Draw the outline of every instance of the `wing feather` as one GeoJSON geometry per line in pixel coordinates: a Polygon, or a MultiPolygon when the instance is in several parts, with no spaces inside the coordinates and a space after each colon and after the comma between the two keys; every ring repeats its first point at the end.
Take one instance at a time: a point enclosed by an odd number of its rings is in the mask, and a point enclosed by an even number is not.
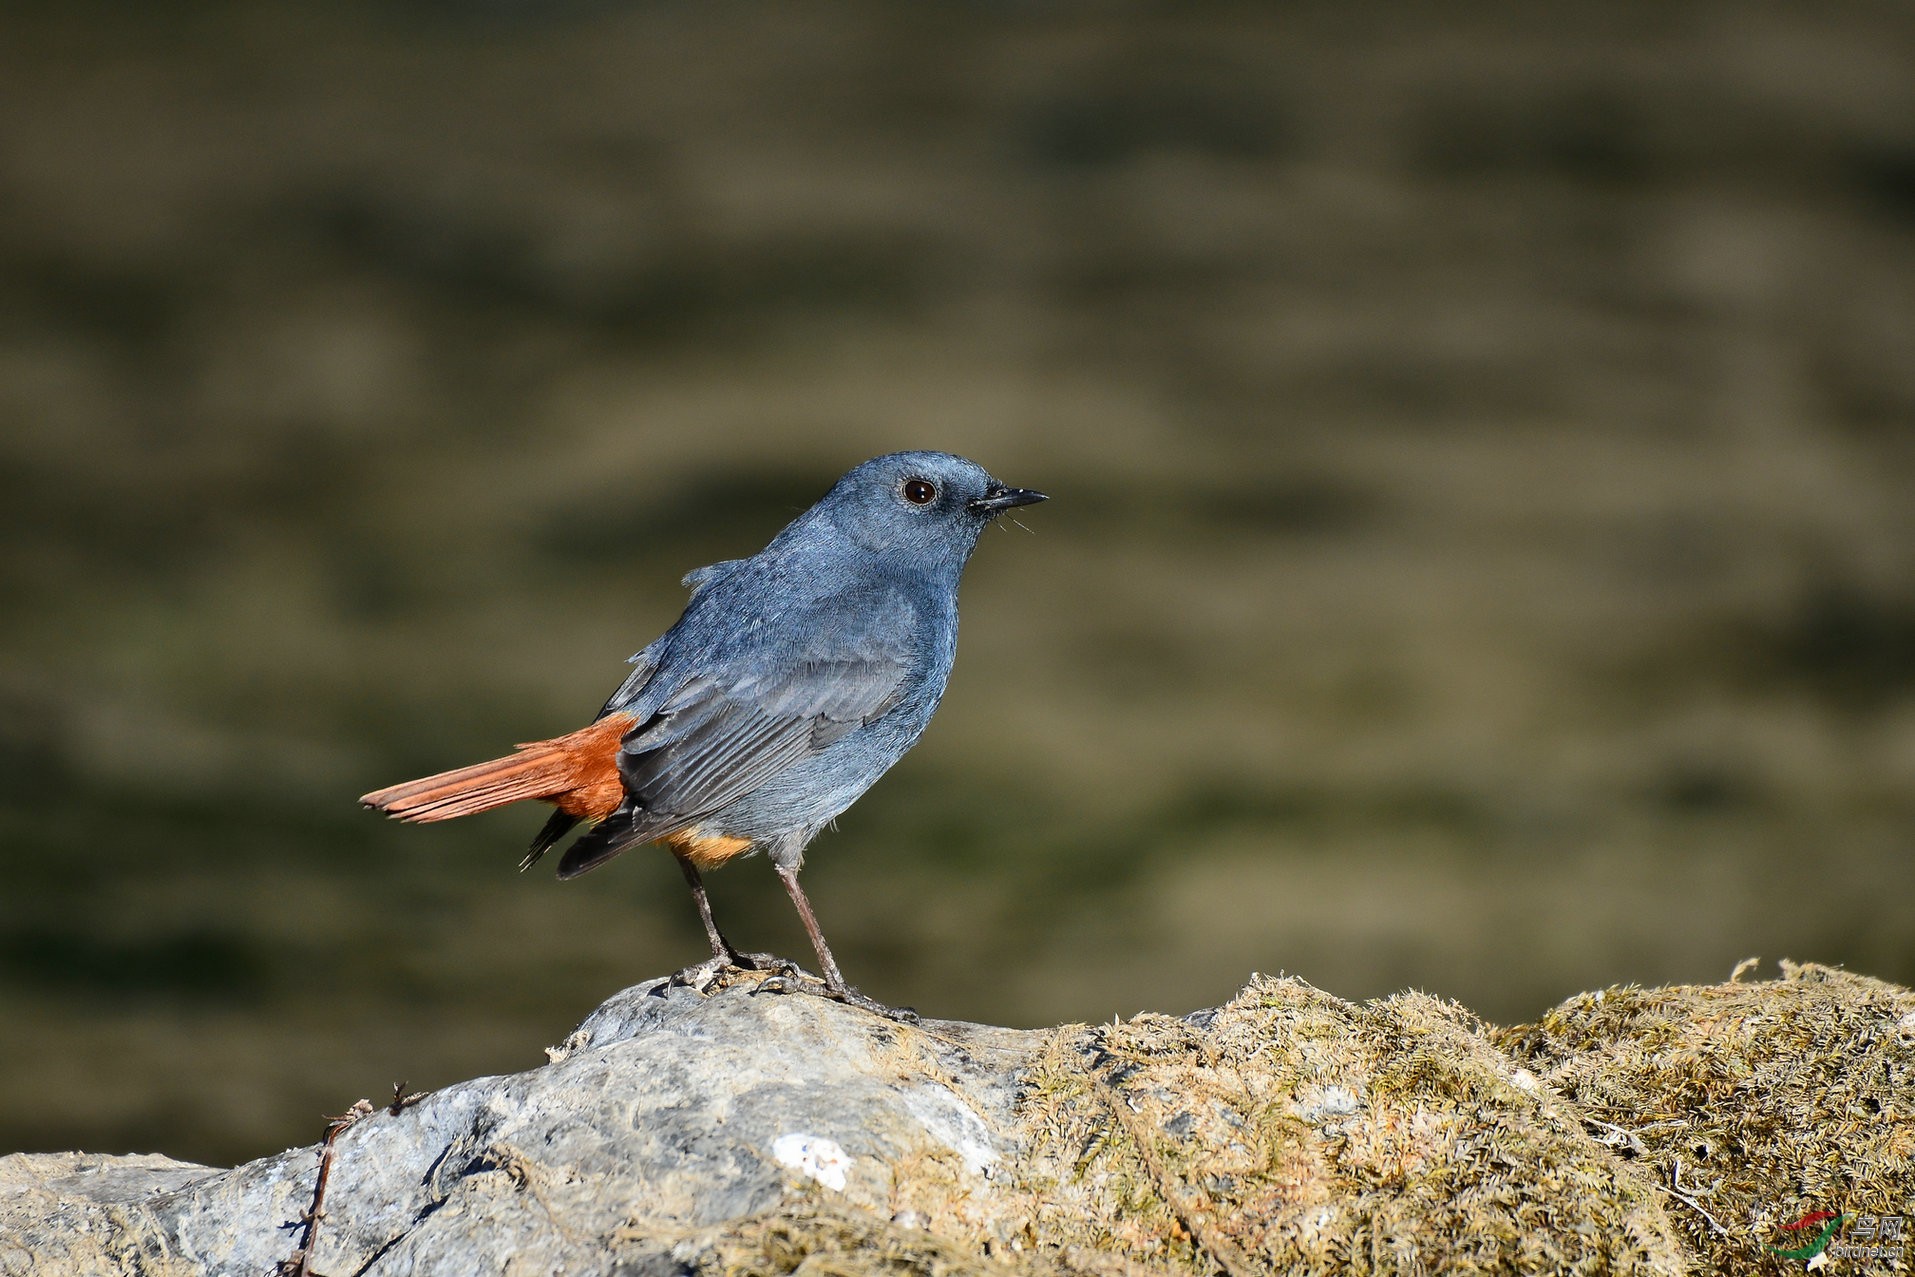
{"type": "Polygon", "coordinates": [[[888,589],[862,597],[837,595],[824,602],[810,615],[787,615],[778,630],[806,636],[794,649],[776,653],[734,650],[713,661],[727,672],[695,675],[672,690],[643,725],[622,742],[619,765],[629,795],[646,814],[643,823],[653,837],[687,827],[754,792],[784,770],[887,712],[902,694],[916,656],[916,611],[907,597],[888,589]]]}

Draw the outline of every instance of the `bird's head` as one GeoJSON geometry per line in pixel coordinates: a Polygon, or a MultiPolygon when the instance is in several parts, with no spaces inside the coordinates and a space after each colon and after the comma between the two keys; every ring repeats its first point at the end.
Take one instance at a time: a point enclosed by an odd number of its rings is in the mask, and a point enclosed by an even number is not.
{"type": "Polygon", "coordinates": [[[1046,500],[1045,493],[1003,485],[975,463],[953,454],[931,451],[913,451],[885,455],[859,465],[841,478],[820,502],[816,510],[854,544],[889,555],[916,555],[929,565],[963,565],[985,527],[1004,511],[1046,500]]]}

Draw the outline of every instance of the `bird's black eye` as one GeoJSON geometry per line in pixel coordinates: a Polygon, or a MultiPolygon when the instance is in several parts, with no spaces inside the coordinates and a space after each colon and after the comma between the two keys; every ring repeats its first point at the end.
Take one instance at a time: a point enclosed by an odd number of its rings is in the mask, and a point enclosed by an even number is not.
{"type": "Polygon", "coordinates": [[[935,484],[925,479],[915,477],[906,480],[902,487],[902,492],[906,500],[915,505],[923,506],[934,502],[939,494],[935,484]]]}

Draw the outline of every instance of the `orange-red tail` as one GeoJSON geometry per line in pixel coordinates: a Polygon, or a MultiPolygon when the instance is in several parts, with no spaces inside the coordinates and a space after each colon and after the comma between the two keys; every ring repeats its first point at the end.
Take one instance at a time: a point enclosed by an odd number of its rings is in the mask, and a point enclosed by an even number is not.
{"type": "Polygon", "coordinates": [[[567,736],[518,745],[515,754],[392,786],[361,796],[361,804],[408,822],[432,822],[474,814],[526,799],[548,800],[570,816],[596,821],[612,813],[624,796],[617,764],[618,743],[634,721],[627,715],[613,714],[567,736]]]}

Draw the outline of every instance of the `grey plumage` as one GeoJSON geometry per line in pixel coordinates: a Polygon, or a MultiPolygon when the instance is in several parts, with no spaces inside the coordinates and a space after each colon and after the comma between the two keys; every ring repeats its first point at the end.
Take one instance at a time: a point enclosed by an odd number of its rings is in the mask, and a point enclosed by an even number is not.
{"type": "MultiPolygon", "coordinates": [[[[721,965],[740,960],[714,926],[696,869],[751,850],[769,854],[805,921],[834,994],[845,990],[796,880],[806,845],[916,743],[940,701],[956,654],[958,581],[983,529],[1003,510],[1045,499],[1041,493],[1005,487],[970,460],[941,452],[907,452],[878,457],[853,469],[755,556],[708,565],[685,576],[692,598],[672,629],[631,658],[632,671],[600,711],[599,721],[619,715],[616,766],[623,799],[566,849],[559,864],[560,878],[582,875],[635,843],[664,840],[677,851],[721,965]]],[[[367,796],[369,804],[405,816],[405,802],[448,801],[436,777],[367,796]]],[[[528,866],[569,832],[585,808],[564,811],[568,790],[525,858],[528,866]]],[[[499,760],[522,789],[530,763],[499,760]]],[[[559,749],[589,732],[524,748],[559,749]]]]}

